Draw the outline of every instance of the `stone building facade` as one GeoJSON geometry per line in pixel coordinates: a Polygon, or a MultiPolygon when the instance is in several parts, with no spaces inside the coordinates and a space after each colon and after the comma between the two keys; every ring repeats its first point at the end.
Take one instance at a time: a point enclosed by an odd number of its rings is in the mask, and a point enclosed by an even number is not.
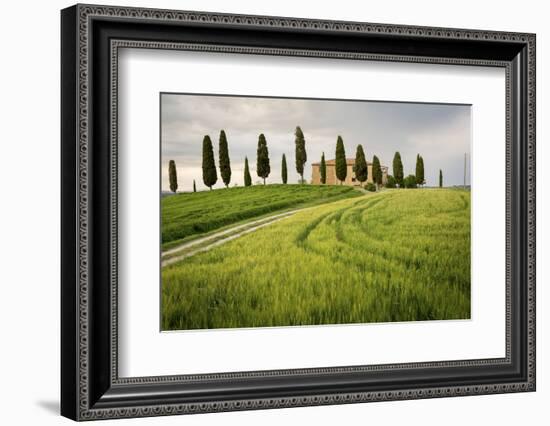
{"type": "MultiPolygon", "coordinates": [[[[347,169],[347,173],[346,178],[343,182],[344,185],[355,186],[360,186],[361,183],[355,178],[355,174],[353,170],[353,167],[355,163],[355,159],[351,158],[346,159],[347,169]]],[[[341,183],[336,177],[335,164],[335,160],[326,160],[326,184],[331,185],[336,185],[341,183]]],[[[320,163],[312,163],[312,184],[321,184],[320,175],[320,163]]],[[[372,163],[368,161],[368,176],[367,181],[362,184],[373,183],[372,174],[372,163]]],[[[388,171],[388,167],[381,165],[382,173],[382,181],[384,185],[387,181],[388,171]]]]}

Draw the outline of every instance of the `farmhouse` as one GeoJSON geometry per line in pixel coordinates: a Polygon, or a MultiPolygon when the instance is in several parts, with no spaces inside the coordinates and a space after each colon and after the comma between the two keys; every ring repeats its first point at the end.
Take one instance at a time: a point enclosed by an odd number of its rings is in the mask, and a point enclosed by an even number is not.
{"type": "MultiPolygon", "coordinates": [[[[355,173],[353,169],[356,160],[352,158],[346,158],[347,170],[346,180],[342,182],[344,185],[355,186],[360,186],[361,183],[355,177],[355,173]]],[[[340,183],[336,176],[335,165],[335,159],[326,160],[326,184],[331,185],[341,184],[340,183]]],[[[312,184],[321,185],[320,174],[320,163],[312,163],[312,184]]],[[[382,183],[385,184],[387,180],[388,172],[388,167],[381,165],[382,173],[382,183]]],[[[368,180],[364,183],[373,183],[372,175],[372,163],[368,161],[368,180]]]]}

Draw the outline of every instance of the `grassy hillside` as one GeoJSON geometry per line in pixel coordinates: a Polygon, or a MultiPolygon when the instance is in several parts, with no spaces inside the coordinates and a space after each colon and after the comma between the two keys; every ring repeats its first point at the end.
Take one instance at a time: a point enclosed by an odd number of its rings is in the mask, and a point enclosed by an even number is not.
{"type": "Polygon", "coordinates": [[[193,193],[185,193],[161,198],[162,236],[163,249],[168,248],[189,237],[211,231],[243,220],[260,216],[269,213],[345,198],[360,196],[362,194],[350,187],[342,186],[284,185],[275,185],[240,187],[193,193]]]}
{"type": "Polygon", "coordinates": [[[470,317],[470,192],[454,190],[419,189],[415,190],[397,190],[340,201],[315,207],[204,253],[186,259],[162,269],[162,329],[224,328],[421,320],[464,319],[470,317]]]}

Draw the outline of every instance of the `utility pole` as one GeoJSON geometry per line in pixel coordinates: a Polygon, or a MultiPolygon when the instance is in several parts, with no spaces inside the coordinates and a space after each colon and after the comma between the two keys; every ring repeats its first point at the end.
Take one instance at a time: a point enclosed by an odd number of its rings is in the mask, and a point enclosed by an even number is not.
{"type": "Polygon", "coordinates": [[[464,173],[463,188],[465,191],[466,183],[466,167],[467,155],[465,152],[464,157],[464,173]]]}

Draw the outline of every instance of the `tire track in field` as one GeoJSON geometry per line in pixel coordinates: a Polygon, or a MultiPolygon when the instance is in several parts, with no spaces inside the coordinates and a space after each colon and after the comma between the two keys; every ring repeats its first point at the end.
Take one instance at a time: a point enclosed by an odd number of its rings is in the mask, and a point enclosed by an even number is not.
{"type": "MultiPolygon", "coordinates": [[[[336,239],[340,244],[350,247],[352,246],[351,240],[358,232],[363,240],[362,244],[368,251],[369,256],[373,257],[387,263],[408,271],[415,270],[419,270],[424,263],[431,261],[429,256],[412,259],[400,252],[394,253],[388,252],[382,236],[376,236],[373,232],[372,226],[366,226],[363,220],[364,212],[369,210],[375,206],[387,202],[388,198],[383,199],[379,198],[373,199],[363,203],[345,213],[339,221],[326,221],[327,225],[330,225],[333,230],[336,239]]],[[[320,254],[330,255],[333,261],[341,263],[350,267],[363,268],[365,263],[361,260],[354,260],[339,250],[334,252],[326,253],[321,250],[311,249],[320,254]]],[[[457,209],[453,208],[436,213],[434,215],[454,213],[456,211],[465,211],[468,207],[468,203],[466,198],[461,194],[459,199],[465,203],[457,209]]],[[[405,242],[402,242],[399,248],[414,250],[418,248],[405,242]]]]}
{"type": "Polygon", "coordinates": [[[321,215],[307,224],[297,236],[295,240],[295,244],[306,250],[311,250],[317,253],[317,250],[308,244],[308,240],[311,233],[314,232],[317,227],[323,223],[325,223],[329,226],[333,227],[338,225],[342,217],[346,212],[370,201],[371,200],[360,199],[352,204],[351,206],[347,206],[321,215]]]}
{"type": "Polygon", "coordinates": [[[321,215],[307,224],[297,236],[295,240],[295,243],[305,249],[309,248],[309,245],[307,243],[309,236],[319,225],[325,221],[330,224],[339,219],[345,211],[357,205],[361,204],[366,200],[362,199],[349,206],[344,207],[334,211],[328,212],[321,215]]]}
{"type": "Polygon", "coordinates": [[[295,242],[297,245],[305,248],[310,233],[326,218],[335,212],[329,212],[324,214],[323,214],[318,217],[307,224],[301,232],[296,236],[295,242]]]}
{"type": "MultiPolygon", "coordinates": [[[[363,199],[356,202],[351,206],[347,206],[332,212],[327,213],[317,218],[306,226],[296,239],[296,243],[304,249],[323,256],[328,256],[335,262],[360,270],[365,268],[364,260],[358,261],[349,257],[340,250],[328,252],[313,245],[308,243],[309,236],[321,225],[323,224],[329,227],[335,238],[345,252],[345,247],[351,248],[351,245],[346,236],[351,230],[345,229],[343,225],[350,225],[356,230],[362,229],[364,225],[361,218],[365,211],[369,210],[381,202],[386,200],[379,197],[371,199],[363,199]]],[[[381,260],[388,264],[405,271],[408,269],[405,260],[394,256],[387,257],[373,251],[369,250],[369,255],[381,260]]],[[[366,233],[360,232],[365,241],[378,246],[379,242],[366,233]]]]}

